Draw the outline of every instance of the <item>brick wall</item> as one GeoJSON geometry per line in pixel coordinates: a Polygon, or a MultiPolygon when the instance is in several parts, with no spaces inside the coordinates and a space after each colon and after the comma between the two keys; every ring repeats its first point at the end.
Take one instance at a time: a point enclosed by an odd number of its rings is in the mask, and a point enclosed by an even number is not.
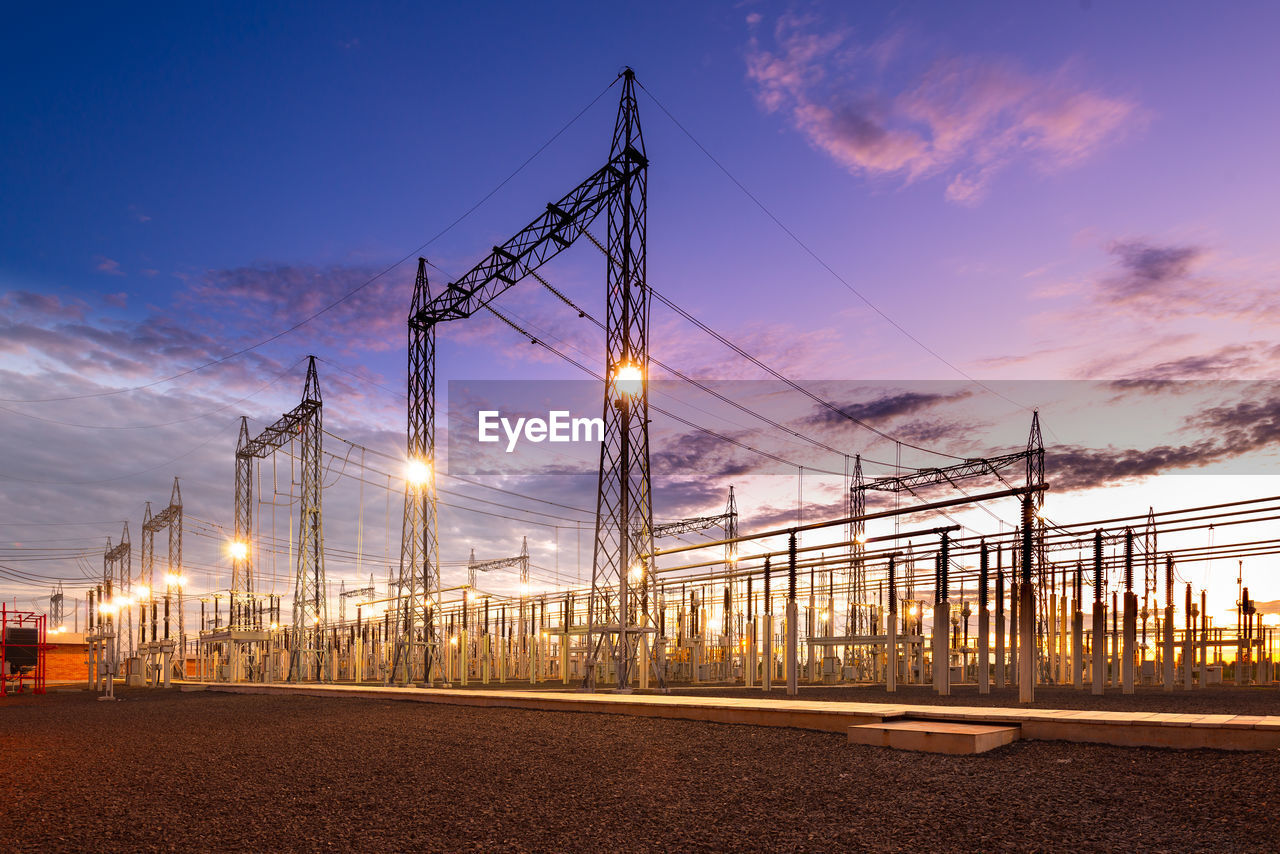
{"type": "Polygon", "coordinates": [[[87,645],[83,643],[53,643],[46,654],[46,681],[71,680],[86,681],[88,677],[88,670],[86,665],[87,645]]]}

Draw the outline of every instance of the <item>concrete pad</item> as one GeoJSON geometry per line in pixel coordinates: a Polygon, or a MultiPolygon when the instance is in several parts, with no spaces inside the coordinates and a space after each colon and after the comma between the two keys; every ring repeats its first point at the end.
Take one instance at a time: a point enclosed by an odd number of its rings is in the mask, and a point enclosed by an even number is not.
{"type": "MultiPolygon", "coordinates": [[[[1259,724],[1264,724],[1263,728],[1272,728],[1265,725],[1268,723],[1267,718],[1255,715],[1239,715],[1226,722],[1219,725],[1224,728],[1241,729],[1250,729],[1257,728],[1259,724]]],[[[1280,726],[1280,722],[1276,722],[1273,726],[1280,726]]]]}
{"type": "Polygon", "coordinates": [[[848,736],[849,743],[887,747],[895,749],[959,755],[970,755],[985,752],[1013,742],[1019,738],[1020,727],[933,721],[905,720],[863,724],[849,727],[848,736]]]}

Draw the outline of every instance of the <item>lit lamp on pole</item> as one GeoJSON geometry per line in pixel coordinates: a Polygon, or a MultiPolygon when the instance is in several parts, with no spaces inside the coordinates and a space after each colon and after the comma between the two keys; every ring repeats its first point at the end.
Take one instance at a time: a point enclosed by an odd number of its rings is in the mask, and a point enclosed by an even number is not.
{"type": "Polygon", "coordinates": [[[405,468],[405,479],[407,484],[415,490],[420,490],[429,484],[432,478],[432,467],[429,461],[417,457],[408,459],[405,468]]]}

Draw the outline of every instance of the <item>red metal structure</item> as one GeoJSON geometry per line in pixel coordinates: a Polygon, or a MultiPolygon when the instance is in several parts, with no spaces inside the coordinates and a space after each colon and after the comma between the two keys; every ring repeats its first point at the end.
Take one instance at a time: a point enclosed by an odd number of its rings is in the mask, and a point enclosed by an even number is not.
{"type": "Polygon", "coordinates": [[[35,694],[44,694],[46,689],[46,615],[30,612],[8,610],[6,605],[0,602],[0,697],[11,693],[11,685],[16,688],[12,693],[23,693],[29,685],[35,694]]]}

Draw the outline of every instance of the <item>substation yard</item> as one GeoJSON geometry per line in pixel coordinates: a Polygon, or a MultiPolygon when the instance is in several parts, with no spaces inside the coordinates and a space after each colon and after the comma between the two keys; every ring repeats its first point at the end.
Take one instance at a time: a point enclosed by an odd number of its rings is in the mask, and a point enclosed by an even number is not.
{"type": "MultiPolygon", "coordinates": [[[[1024,740],[977,756],[948,756],[851,745],[838,733],[609,715],[452,706],[388,700],[121,689],[115,703],[102,703],[88,690],[10,698],[0,712],[1,790],[7,794],[0,825],[6,851],[318,850],[554,850],[559,851],[722,850],[1275,850],[1280,834],[1280,752],[1175,750],[1024,740]]],[[[1253,712],[1274,701],[1275,691],[1206,690],[1218,712],[1253,712]]],[[[1156,709],[1166,697],[1145,691],[1129,697],[1103,697],[1156,709]]],[[[1036,703],[1097,701],[1087,695],[1065,692],[1036,703]]],[[[801,693],[816,700],[833,689],[813,688],[801,693]]],[[[910,702],[928,703],[926,691],[910,691],[910,702]]],[[[977,694],[951,700],[976,705],[977,694]]]]}

